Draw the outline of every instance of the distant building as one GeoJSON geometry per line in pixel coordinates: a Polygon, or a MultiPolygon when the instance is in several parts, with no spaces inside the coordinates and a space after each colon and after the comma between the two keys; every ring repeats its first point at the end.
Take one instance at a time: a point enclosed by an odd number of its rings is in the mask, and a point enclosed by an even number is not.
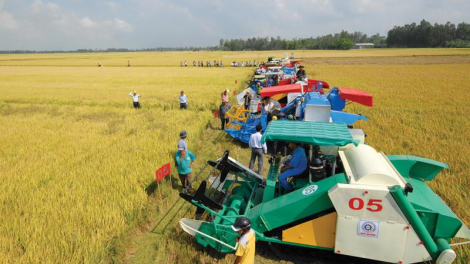
{"type": "Polygon", "coordinates": [[[354,45],[353,49],[357,49],[372,48],[374,47],[374,43],[355,43],[355,47],[354,45]]]}

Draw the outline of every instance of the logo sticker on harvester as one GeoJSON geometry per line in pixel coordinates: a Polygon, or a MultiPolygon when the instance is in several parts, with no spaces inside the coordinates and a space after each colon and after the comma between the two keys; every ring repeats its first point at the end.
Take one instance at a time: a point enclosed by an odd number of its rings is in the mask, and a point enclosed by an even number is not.
{"type": "Polygon", "coordinates": [[[376,221],[360,220],[358,226],[358,236],[361,236],[374,238],[378,238],[378,234],[380,225],[380,221],[376,221]]]}
{"type": "Polygon", "coordinates": [[[318,188],[318,186],[316,185],[312,185],[307,187],[302,191],[303,196],[304,195],[310,195],[316,192],[318,188]]]}

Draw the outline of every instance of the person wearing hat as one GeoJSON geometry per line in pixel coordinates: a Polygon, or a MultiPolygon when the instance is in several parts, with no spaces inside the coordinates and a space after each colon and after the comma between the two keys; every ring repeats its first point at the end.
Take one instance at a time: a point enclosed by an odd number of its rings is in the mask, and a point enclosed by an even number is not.
{"type": "Polygon", "coordinates": [[[261,82],[257,82],[256,87],[256,91],[259,96],[261,92],[262,91],[263,87],[261,84],[261,82]]]}
{"type": "Polygon", "coordinates": [[[179,94],[180,105],[180,109],[187,109],[187,97],[184,93],[184,91],[181,91],[180,96],[179,94]]]}
{"type": "Polygon", "coordinates": [[[133,99],[133,106],[136,110],[137,109],[141,108],[139,101],[139,98],[142,96],[136,93],[138,92],[134,91],[129,93],[129,94],[133,99]]]}
{"type": "Polygon", "coordinates": [[[299,66],[299,69],[296,74],[297,79],[301,81],[305,79],[306,79],[307,75],[306,77],[306,73],[304,69],[304,66],[300,65],[302,66],[299,66]]]}
{"type": "Polygon", "coordinates": [[[182,130],[179,135],[180,137],[180,139],[179,139],[177,147],[178,149],[183,148],[186,150],[188,150],[188,146],[186,140],[188,134],[187,133],[185,130],[182,130]]]}
{"type": "Polygon", "coordinates": [[[255,257],[256,237],[255,233],[253,229],[251,229],[251,221],[246,217],[240,217],[236,219],[235,223],[231,226],[234,231],[238,233],[242,237],[235,239],[238,243],[237,249],[235,253],[236,257],[234,264],[254,264],[255,257]]]}
{"type": "Polygon", "coordinates": [[[247,88],[246,93],[243,98],[244,98],[244,109],[247,110],[249,109],[251,101],[253,98],[254,94],[251,94],[250,89],[248,89],[247,88]]]}
{"type": "Polygon", "coordinates": [[[277,116],[281,111],[281,107],[280,103],[276,100],[268,96],[264,97],[263,98],[263,102],[265,106],[265,109],[268,113],[267,121],[270,122],[273,118],[273,116],[277,116]]]}
{"type": "Polygon", "coordinates": [[[221,93],[221,98],[223,103],[224,102],[229,103],[229,94],[227,94],[231,91],[229,89],[225,89],[224,92],[221,93]]]}
{"type": "Polygon", "coordinates": [[[179,147],[175,157],[178,168],[178,174],[183,187],[184,189],[188,186],[191,181],[192,175],[192,168],[194,161],[196,157],[193,153],[183,147],[179,147]]]}

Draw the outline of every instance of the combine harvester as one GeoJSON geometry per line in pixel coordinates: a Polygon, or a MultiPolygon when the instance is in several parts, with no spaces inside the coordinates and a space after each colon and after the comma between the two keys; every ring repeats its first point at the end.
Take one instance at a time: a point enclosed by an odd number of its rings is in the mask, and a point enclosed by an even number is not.
{"type": "Polygon", "coordinates": [[[229,119],[229,124],[225,132],[231,136],[247,144],[252,133],[256,133],[255,128],[260,123],[265,131],[267,124],[267,113],[259,106],[261,98],[270,97],[277,100],[283,107],[280,114],[275,117],[278,119],[288,119],[289,115],[299,121],[313,121],[343,123],[352,126],[357,120],[367,120],[367,118],[361,115],[348,113],[343,111],[347,101],[352,102],[356,102],[371,107],[373,106],[373,100],[371,95],[364,91],[341,87],[335,87],[325,94],[323,93],[322,81],[314,80],[308,80],[313,85],[306,85],[299,83],[269,87],[262,90],[259,97],[255,100],[248,110],[244,109],[243,100],[246,90],[237,96],[241,106],[232,108],[227,115],[229,119]],[[258,112],[258,114],[253,114],[253,112],[258,112]]]}
{"type": "Polygon", "coordinates": [[[261,104],[261,99],[265,97],[270,97],[278,101],[283,107],[280,113],[274,119],[286,119],[290,118],[300,121],[313,121],[343,123],[352,126],[357,120],[367,120],[367,118],[361,115],[347,113],[343,111],[346,105],[346,101],[351,102],[356,102],[371,107],[373,106],[372,96],[366,92],[358,90],[341,87],[335,87],[324,94],[324,89],[330,89],[329,84],[323,81],[310,79],[300,81],[295,79],[294,75],[297,69],[300,64],[300,60],[288,59],[286,55],[286,59],[274,58],[269,58],[268,63],[262,64],[248,84],[248,88],[241,93],[237,95],[238,106],[233,106],[226,115],[229,120],[229,123],[224,131],[234,138],[248,144],[251,135],[256,132],[255,129],[258,124],[262,125],[264,131],[267,126],[267,114],[264,110],[261,104]],[[252,94],[256,94],[256,85],[259,81],[264,87],[259,95],[252,102],[246,110],[243,98],[248,90],[252,94]],[[272,86],[272,77],[277,75],[278,85],[272,86]]]}
{"type": "Polygon", "coordinates": [[[179,196],[197,207],[196,216],[208,215],[207,220],[181,219],[179,224],[188,233],[194,236],[198,243],[224,253],[234,252],[237,246],[235,239],[238,235],[230,228],[238,217],[244,216],[249,218],[257,240],[299,248],[309,248],[331,251],[337,254],[393,263],[414,263],[432,260],[439,264],[450,264],[457,258],[450,244],[450,239],[457,237],[470,239],[470,231],[450,208],[424,183],[434,179],[442,169],[449,169],[446,164],[420,157],[405,155],[383,155],[364,143],[364,133],[354,133],[344,124],[325,122],[302,122],[279,120],[270,123],[262,138],[262,142],[272,142],[278,154],[270,158],[270,168],[266,179],[230,157],[227,150],[218,161],[209,161],[193,182],[201,182],[193,196],[183,191],[179,196]],[[291,183],[295,190],[289,193],[284,193],[277,182],[285,141],[301,143],[306,151],[310,164],[300,176],[292,178],[291,183]]]}

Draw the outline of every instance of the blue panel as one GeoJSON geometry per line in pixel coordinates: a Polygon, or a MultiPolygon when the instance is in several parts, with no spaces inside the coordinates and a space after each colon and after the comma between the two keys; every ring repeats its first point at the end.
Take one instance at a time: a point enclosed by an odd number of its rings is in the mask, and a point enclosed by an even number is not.
{"type": "Polygon", "coordinates": [[[348,125],[351,125],[355,123],[356,121],[361,120],[368,120],[365,116],[354,114],[349,113],[345,112],[335,111],[332,110],[330,114],[331,117],[333,122],[336,123],[344,123],[348,125]]]}

